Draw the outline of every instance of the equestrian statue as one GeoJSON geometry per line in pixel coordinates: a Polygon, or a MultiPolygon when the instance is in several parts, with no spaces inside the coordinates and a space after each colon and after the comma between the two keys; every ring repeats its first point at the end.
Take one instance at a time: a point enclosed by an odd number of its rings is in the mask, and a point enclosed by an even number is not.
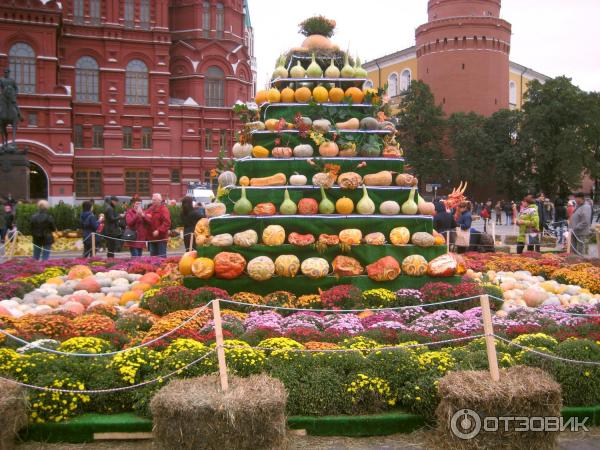
{"type": "Polygon", "coordinates": [[[18,86],[14,79],[10,78],[10,68],[4,69],[4,77],[0,79],[0,130],[2,137],[2,143],[0,146],[0,151],[12,152],[16,152],[16,137],[17,125],[21,118],[20,111],[17,102],[18,86]],[[7,128],[9,124],[12,126],[12,144],[9,144],[7,128]]]}

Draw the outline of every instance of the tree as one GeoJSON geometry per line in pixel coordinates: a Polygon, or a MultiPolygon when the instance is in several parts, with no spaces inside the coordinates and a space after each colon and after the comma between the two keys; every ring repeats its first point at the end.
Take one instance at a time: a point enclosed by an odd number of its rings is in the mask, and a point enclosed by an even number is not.
{"type": "Polygon", "coordinates": [[[411,167],[414,173],[422,184],[425,178],[434,181],[439,181],[440,177],[446,172],[445,164],[443,160],[442,145],[444,130],[444,121],[442,108],[435,105],[434,97],[428,85],[420,81],[415,80],[410,85],[400,105],[401,110],[396,117],[398,121],[398,129],[400,136],[400,141],[405,151],[405,157],[407,162],[411,167]]]}
{"type": "Polygon", "coordinates": [[[585,162],[586,172],[589,176],[597,181],[600,176],[600,93],[593,92],[587,95],[585,111],[587,119],[582,131],[586,145],[587,151],[585,155],[585,162]]]}

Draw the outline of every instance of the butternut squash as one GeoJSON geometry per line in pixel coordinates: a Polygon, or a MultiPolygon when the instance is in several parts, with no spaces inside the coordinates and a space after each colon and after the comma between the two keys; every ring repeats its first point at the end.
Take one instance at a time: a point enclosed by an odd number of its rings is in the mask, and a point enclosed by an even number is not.
{"type": "Polygon", "coordinates": [[[365,175],[363,178],[363,183],[368,186],[390,186],[392,183],[392,173],[389,171],[381,171],[377,173],[365,175]]]}
{"type": "Polygon", "coordinates": [[[360,126],[360,121],[356,118],[352,118],[344,122],[342,122],[336,123],[336,128],[340,129],[341,130],[358,130],[360,126]]]}
{"type": "Polygon", "coordinates": [[[253,147],[252,152],[252,156],[255,158],[268,158],[269,156],[269,151],[267,148],[258,145],[253,147]]]}
{"type": "Polygon", "coordinates": [[[267,177],[258,178],[254,178],[250,179],[250,186],[282,186],[286,185],[287,181],[286,175],[282,173],[277,173],[277,174],[267,177]]]}

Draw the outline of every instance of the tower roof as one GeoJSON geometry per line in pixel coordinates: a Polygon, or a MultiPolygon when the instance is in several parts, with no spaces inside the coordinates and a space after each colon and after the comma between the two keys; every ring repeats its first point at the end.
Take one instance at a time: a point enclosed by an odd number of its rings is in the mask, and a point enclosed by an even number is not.
{"type": "Polygon", "coordinates": [[[249,10],[248,4],[248,0],[244,0],[243,2],[244,20],[244,26],[247,28],[252,28],[249,10]]]}

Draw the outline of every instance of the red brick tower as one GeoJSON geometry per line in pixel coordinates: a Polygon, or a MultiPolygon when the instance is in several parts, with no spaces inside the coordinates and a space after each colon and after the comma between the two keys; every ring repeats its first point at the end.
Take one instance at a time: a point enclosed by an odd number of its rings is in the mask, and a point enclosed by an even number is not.
{"type": "Polygon", "coordinates": [[[485,115],[490,115],[496,111],[509,107],[509,60],[511,29],[511,24],[500,18],[501,0],[428,0],[428,22],[418,27],[416,31],[416,39],[418,74],[419,78],[430,86],[435,97],[436,103],[441,104],[446,113],[473,111],[485,115]]]}

